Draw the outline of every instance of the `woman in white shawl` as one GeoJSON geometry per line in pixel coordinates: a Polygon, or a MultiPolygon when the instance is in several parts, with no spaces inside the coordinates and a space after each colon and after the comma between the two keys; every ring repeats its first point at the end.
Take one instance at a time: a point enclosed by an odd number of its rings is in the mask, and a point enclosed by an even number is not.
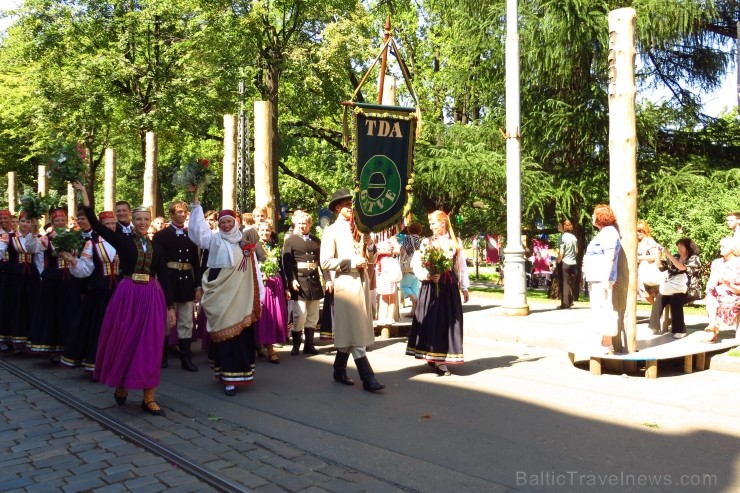
{"type": "Polygon", "coordinates": [[[264,297],[264,290],[255,253],[255,245],[244,242],[233,210],[221,210],[218,215],[218,231],[212,231],[204,216],[203,210],[198,198],[198,189],[192,188],[195,196],[191,209],[188,236],[200,248],[209,250],[208,259],[202,282],[203,292],[201,303],[207,318],[207,330],[211,338],[209,359],[216,376],[224,385],[224,393],[229,396],[235,395],[235,387],[253,382],[256,350],[253,325],[261,316],[261,303],[264,297]]]}

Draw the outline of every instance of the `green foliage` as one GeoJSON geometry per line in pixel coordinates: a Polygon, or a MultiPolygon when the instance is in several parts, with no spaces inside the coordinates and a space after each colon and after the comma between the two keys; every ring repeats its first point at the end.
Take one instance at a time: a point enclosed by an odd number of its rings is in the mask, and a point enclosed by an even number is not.
{"type": "MultiPolygon", "coordinates": [[[[207,157],[213,164],[216,178],[202,193],[206,208],[220,208],[223,114],[239,111],[238,81],[244,81],[246,119],[251,120],[252,100],[267,99],[274,103],[277,144],[274,155],[280,204],[312,211],[324,206],[334,189],[351,184],[351,155],[342,145],[341,101],[347,100],[378,51],[386,15],[392,14],[393,33],[406,59],[423,116],[422,136],[417,146],[413,214],[423,221],[433,208],[463,215],[460,235],[506,231],[506,152],[500,129],[505,128],[505,1],[443,0],[359,2],[355,0],[238,1],[160,0],[137,2],[87,0],[25,0],[16,21],[0,41],[0,185],[5,184],[5,172],[15,170],[22,185],[36,182],[37,168],[55,148],[57,140],[83,143],[88,155],[91,190],[100,204],[104,148],[117,150],[117,198],[140,203],[144,159],[143,138],[150,129],[158,134],[160,202],[186,198],[185,191],[171,184],[173,173],[192,155],[207,157]]],[[[522,223],[527,230],[541,223],[546,229],[565,216],[587,228],[594,204],[608,201],[609,182],[607,64],[609,10],[629,5],[637,9],[638,81],[640,94],[652,87],[672,95],[665,104],[643,103],[638,107],[638,207],[665,243],[674,243],[677,223],[708,252],[716,250],[725,212],[739,208],[732,192],[740,179],[740,121],[735,111],[714,120],[701,113],[701,95],[720,81],[732,57],[733,49],[722,41],[735,36],[736,6],[728,1],[643,0],[624,2],[597,0],[519,1],[519,26],[521,71],[521,183],[522,223]]],[[[357,99],[375,100],[376,67],[357,99]]],[[[408,88],[399,82],[400,104],[413,104],[408,88]]],[[[400,75],[391,57],[390,72],[400,75]]]]}

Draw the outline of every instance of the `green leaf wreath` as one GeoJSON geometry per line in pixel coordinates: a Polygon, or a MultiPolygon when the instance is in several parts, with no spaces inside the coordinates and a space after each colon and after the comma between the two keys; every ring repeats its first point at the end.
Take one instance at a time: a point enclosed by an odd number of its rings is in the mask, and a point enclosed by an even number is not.
{"type": "Polygon", "coordinates": [[[265,280],[270,277],[278,275],[280,270],[279,263],[280,249],[276,247],[269,250],[266,249],[267,256],[264,262],[260,264],[260,268],[262,273],[265,280]]]}
{"type": "Polygon", "coordinates": [[[55,234],[51,239],[51,243],[54,249],[52,253],[54,256],[58,256],[62,252],[74,253],[80,251],[84,246],[84,239],[80,230],[68,230],[65,228],[59,227],[54,230],[55,234]]]}
{"type": "Polygon", "coordinates": [[[59,205],[60,199],[57,193],[52,193],[42,196],[34,192],[28,191],[20,197],[20,211],[26,213],[28,217],[37,219],[48,214],[50,210],[58,207],[59,205]]]}

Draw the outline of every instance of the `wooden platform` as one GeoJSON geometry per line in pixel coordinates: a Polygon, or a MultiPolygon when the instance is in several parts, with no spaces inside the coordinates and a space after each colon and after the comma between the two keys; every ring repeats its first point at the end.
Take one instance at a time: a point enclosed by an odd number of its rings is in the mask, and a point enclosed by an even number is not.
{"type": "Polygon", "coordinates": [[[593,345],[588,346],[584,345],[570,346],[566,348],[571,363],[588,360],[591,373],[595,375],[601,375],[603,367],[621,372],[628,371],[633,371],[637,369],[637,362],[645,362],[645,376],[652,379],[658,378],[658,363],[669,359],[684,358],[684,373],[692,373],[695,369],[699,371],[708,368],[708,355],[733,348],[740,345],[740,340],[733,338],[723,338],[721,333],[719,342],[715,343],[704,342],[709,335],[704,332],[695,332],[682,339],[674,339],[671,334],[667,334],[647,340],[638,340],[638,351],[630,354],[616,354],[612,355],[598,354],[598,347],[593,345]]]}
{"type": "Polygon", "coordinates": [[[411,326],[411,318],[404,317],[402,316],[399,322],[392,323],[374,321],[374,329],[376,337],[384,339],[399,337],[404,337],[408,336],[411,326]]]}

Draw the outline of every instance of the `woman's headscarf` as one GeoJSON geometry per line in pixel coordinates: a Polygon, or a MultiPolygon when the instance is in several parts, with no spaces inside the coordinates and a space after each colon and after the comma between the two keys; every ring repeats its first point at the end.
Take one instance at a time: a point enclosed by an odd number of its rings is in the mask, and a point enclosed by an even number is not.
{"type": "Polygon", "coordinates": [[[234,227],[228,232],[224,232],[219,228],[218,233],[211,236],[207,266],[211,268],[233,268],[234,264],[233,245],[239,243],[242,238],[242,233],[236,220],[236,216],[234,212],[229,210],[224,210],[219,213],[219,220],[224,217],[228,216],[234,218],[234,227]]]}

